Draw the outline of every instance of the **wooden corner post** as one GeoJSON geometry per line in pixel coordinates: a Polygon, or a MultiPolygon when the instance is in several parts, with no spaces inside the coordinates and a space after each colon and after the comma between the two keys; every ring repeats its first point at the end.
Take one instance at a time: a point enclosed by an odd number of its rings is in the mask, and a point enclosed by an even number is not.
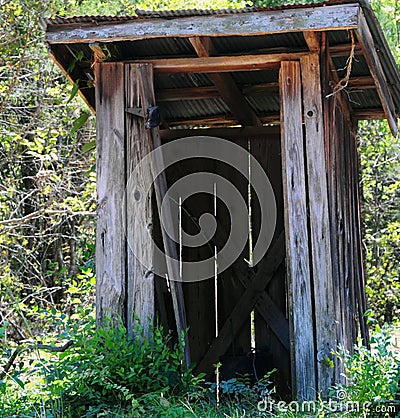
{"type": "Polygon", "coordinates": [[[333,354],[337,347],[335,305],[332,270],[332,261],[328,196],[325,154],[325,141],[324,116],[322,102],[322,91],[320,75],[320,65],[319,48],[308,55],[301,58],[301,68],[303,92],[303,107],[305,130],[305,146],[308,198],[308,205],[311,252],[310,250],[313,290],[317,367],[317,390],[324,396],[328,395],[328,390],[334,383],[335,372],[333,354]]]}
{"type": "Polygon", "coordinates": [[[302,103],[300,65],[299,61],[282,61],[280,71],[281,125],[283,187],[285,215],[286,258],[290,323],[291,356],[292,370],[292,389],[294,397],[301,401],[315,399],[316,395],[316,375],[314,351],[313,318],[309,256],[307,212],[306,177],[305,167],[302,122],[302,103]]]}

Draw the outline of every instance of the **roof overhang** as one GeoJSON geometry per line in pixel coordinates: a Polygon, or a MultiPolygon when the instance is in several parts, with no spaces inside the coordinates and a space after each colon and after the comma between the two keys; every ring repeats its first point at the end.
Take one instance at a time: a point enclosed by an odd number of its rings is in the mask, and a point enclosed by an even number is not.
{"type": "Polygon", "coordinates": [[[47,20],[46,37],[51,55],[72,82],[79,84],[81,94],[93,110],[94,106],[93,61],[98,60],[153,63],[156,78],[156,97],[158,101],[169,102],[170,111],[180,117],[166,116],[169,126],[195,124],[196,117],[202,125],[219,114],[219,124],[243,124],[227,101],[223,90],[234,90],[236,97],[244,96],[242,103],[253,116],[248,119],[262,123],[272,123],[276,111],[277,81],[276,70],[282,60],[297,59],[311,50],[308,33],[326,32],[328,38],[333,67],[341,79],[351,53],[354,57],[351,77],[345,87],[355,119],[387,119],[393,134],[397,134],[397,116],[400,112],[400,78],[399,71],[378,23],[368,3],[338,2],[267,9],[248,8],[240,10],[210,11],[142,12],[133,17],[82,17],[47,20]],[[184,100],[190,100],[194,111],[190,113],[184,100]],[[219,85],[217,79],[221,73],[226,75],[219,85]],[[258,71],[258,75],[245,75],[258,71]]]}

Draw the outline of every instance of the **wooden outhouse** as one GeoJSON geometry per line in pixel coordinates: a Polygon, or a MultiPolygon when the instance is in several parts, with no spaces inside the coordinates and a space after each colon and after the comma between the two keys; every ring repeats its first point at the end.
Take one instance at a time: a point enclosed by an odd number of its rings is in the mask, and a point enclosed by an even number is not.
{"type": "Polygon", "coordinates": [[[239,10],[139,11],[132,17],[80,17],[47,19],[46,38],[52,57],[72,82],[77,84],[82,97],[97,116],[97,161],[98,211],[96,264],[97,284],[97,314],[100,322],[106,315],[119,315],[130,330],[137,314],[145,328],[155,319],[175,335],[188,328],[185,359],[197,365],[195,370],[213,376],[215,363],[221,362],[222,379],[247,371],[257,378],[276,367],[275,382],[281,394],[304,399],[314,398],[340,379],[341,368],[332,353],[339,343],[350,350],[358,335],[368,345],[368,332],[364,316],[366,309],[360,219],[359,164],[356,139],[357,121],[365,119],[386,119],[394,136],[397,132],[397,116],[400,110],[400,75],[374,13],[366,2],[335,1],[326,3],[261,9],[251,7],[239,10]],[[179,203],[179,231],[196,235],[202,213],[216,215],[217,231],[207,243],[185,248],[165,231],[176,221],[170,214],[172,202],[167,202],[161,215],[161,204],[169,187],[184,178],[200,172],[213,172],[231,183],[247,204],[245,245],[239,257],[223,271],[218,270],[218,252],[229,232],[238,226],[230,222],[230,208],[216,196],[200,192],[179,203]],[[257,264],[251,262],[255,242],[265,240],[261,216],[265,198],[255,195],[249,176],[238,173],[234,166],[199,155],[172,164],[156,177],[153,173],[163,165],[162,157],[142,164],[139,174],[134,168],[152,150],[195,135],[194,148],[208,137],[226,139],[252,155],[268,176],[276,200],[276,224],[268,250],[257,264]],[[194,262],[215,253],[215,275],[205,280],[185,280],[179,267],[182,260],[194,262]],[[153,269],[155,245],[166,255],[166,276],[153,269]],[[127,186],[133,175],[133,193],[127,197],[127,186]]]}

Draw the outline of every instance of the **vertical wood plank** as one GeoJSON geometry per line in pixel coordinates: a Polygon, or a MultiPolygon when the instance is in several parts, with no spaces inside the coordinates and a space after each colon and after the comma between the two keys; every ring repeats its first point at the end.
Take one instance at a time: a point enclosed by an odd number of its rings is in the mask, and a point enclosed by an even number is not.
{"type": "MultiPolygon", "coordinates": [[[[332,278],[336,325],[335,326],[337,343],[346,346],[345,339],[345,323],[342,318],[341,291],[339,251],[339,241],[338,212],[337,181],[339,174],[339,169],[337,160],[336,143],[337,130],[335,130],[336,124],[336,100],[339,95],[333,95],[323,101],[325,137],[325,148],[328,180],[327,184],[330,222],[331,252],[332,256],[332,278]]],[[[321,78],[323,86],[322,96],[326,98],[331,92],[330,82],[333,75],[331,68],[331,59],[329,55],[329,45],[325,32],[321,37],[321,78]]],[[[335,361],[335,382],[343,382],[344,367],[342,362],[335,361]]]]}
{"type": "MultiPolygon", "coordinates": [[[[178,255],[176,245],[162,228],[162,233],[168,273],[169,277],[178,337],[187,329],[187,324],[184,297],[181,280],[180,282],[178,255]]],[[[153,68],[151,64],[137,64],[137,70],[141,101],[144,116],[146,114],[148,107],[155,105],[154,81],[153,74],[153,68]]],[[[161,154],[156,154],[153,162],[157,172],[161,173],[157,178],[155,184],[155,192],[160,219],[162,215],[161,207],[167,188],[167,181],[164,169],[165,165],[161,154]]],[[[150,129],[146,129],[147,137],[150,147],[155,149],[161,146],[159,127],[150,129]]],[[[172,211],[170,201],[167,199],[164,203],[165,209],[163,221],[165,225],[169,225],[172,231],[172,211]]],[[[190,364],[190,350],[188,337],[186,333],[185,340],[185,361],[188,368],[190,364]]]]}
{"type": "MultiPolygon", "coordinates": [[[[276,334],[268,323],[258,309],[256,309],[254,319],[256,352],[268,355],[268,366],[269,370],[276,368],[277,372],[272,375],[273,382],[282,398],[290,395],[289,389],[291,385],[290,368],[290,354],[276,334]]],[[[284,229],[284,207],[282,185],[282,173],[281,152],[280,135],[270,134],[252,138],[250,147],[252,155],[256,158],[267,174],[273,188],[277,207],[277,218],[275,232],[271,246],[284,229]]],[[[287,320],[286,286],[285,281],[286,272],[283,263],[266,290],[272,300],[285,318],[287,320]]],[[[253,192],[251,202],[253,238],[254,243],[258,238],[261,222],[261,214],[259,202],[253,192]]],[[[271,313],[271,304],[267,305],[262,295],[257,304],[257,308],[261,302],[270,315],[271,313]]],[[[288,325],[284,326],[274,318],[274,325],[279,327],[281,332],[288,332],[288,325]]]]}
{"type": "Polygon", "coordinates": [[[333,290],[332,275],[329,212],[327,185],[324,136],[324,123],[323,116],[319,53],[311,53],[301,59],[305,129],[305,138],[309,213],[311,238],[311,258],[314,298],[314,309],[316,334],[317,368],[318,380],[317,389],[325,396],[334,382],[334,369],[331,365],[333,358],[332,352],[336,349],[335,314],[335,303],[333,290]]]}
{"type": "MultiPolygon", "coordinates": [[[[154,318],[154,274],[152,270],[154,256],[152,230],[153,221],[152,210],[152,195],[151,191],[152,177],[151,166],[146,167],[142,164],[141,170],[138,174],[134,168],[151,150],[146,137],[146,129],[144,125],[144,119],[126,112],[126,159],[128,186],[126,192],[126,234],[128,243],[127,250],[127,328],[130,332],[134,325],[134,314],[138,317],[141,325],[147,335],[154,318]],[[145,190],[150,190],[149,195],[145,194],[145,190]],[[144,265],[139,261],[143,261],[144,265]]],[[[138,107],[140,103],[137,66],[132,64],[126,64],[125,71],[125,81],[126,107],[138,107]]]]}
{"type": "Polygon", "coordinates": [[[97,160],[96,164],[97,174],[98,215],[96,237],[96,305],[97,323],[101,324],[106,316],[111,316],[115,319],[119,316],[125,321],[125,315],[126,245],[124,229],[125,210],[122,204],[125,187],[126,176],[125,171],[125,159],[124,128],[125,122],[124,107],[124,67],[122,63],[97,63],[95,67],[96,85],[97,133],[97,160]]]}
{"type": "Polygon", "coordinates": [[[316,374],[314,359],[313,315],[312,310],[307,224],[305,173],[302,120],[302,107],[300,69],[300,63],[288,61],[281,62],[280,79],[282,150],[283,192],[284,190],[285,217],[286,256],[291,335],[292,386],[293,394],[299,400],[313,399],[315,395],[316,383],[316,374]]]}
{"type": "MultiPolygon", "coordinates": [[[[220,325],[224,324],[240,299],[244,291],[242,282],[246,283],[249,276],[249,267],[245,259],[249,259],[249,245],[247,241],[242,252],[235,262],[226,270],[219,275],[218,286],[218,315],[220,325]]],[[[248,315],[240,329],[235,335],[232,335],[232,343],[225,354],[228,356],[248,355],[251,350],[251,328],[250,315],[248,315]]],[[[216,234],[214,241],[219,249],[222,248],[228,238],[227,233],[233,228],[239,228],[239,226],[232,225],[232,220],[228,210],[235,208],[235,199],[232,195],[230,202],[228,198],[225,202],[217,201],[217,213],[218,225],[221,230],[225,232],[226,236],[222,239],[221,235],[216,234]]],[[[231,183],[235,185],[235,189],[239,191],[244,201],[248,200],[248,182],[243,176],[230,166],[220,164],[216,164],[216,172],[231,183]]],[[[235,143],[247,151],[248,145],[248,140],[244,135],[242,138],[233,140],[235,143]]],[[[248,218],[242,220],[243,223],[248,223],[248,218]]]]}

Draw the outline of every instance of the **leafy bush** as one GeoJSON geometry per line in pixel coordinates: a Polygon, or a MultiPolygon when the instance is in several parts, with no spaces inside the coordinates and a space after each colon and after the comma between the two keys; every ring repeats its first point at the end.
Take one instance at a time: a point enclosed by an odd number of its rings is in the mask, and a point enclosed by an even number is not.
{"type": "Polygon", "coordinates": [[[144,395],[154,394],[158,396],[188,393],[197,387],[198,380],[194,379],[190,370],[186,370],[183,360],[182,340],[176,345],[171,348],[169,342],[164,336],[164,330],[160,327],[155,327],[150,330],[151,338],[146,338],[142,328],[138,325],[132,336],[128,335],[125,328],[120,324],[114,326],[109,323],[108,327],[98,329],[89,335],[80,335],[73,349],[61,355],[58,364],[58,368],[60,372],[55,380],[51,382],[53,387],[62,387],[64,399],[70,406],[71,410],[76,416],[91,407],[99,407],[105,405],[117,405],[122,408],[132,405],[136,405],[136,399],[144,395]]]}
{"type": "Polygon", "coordinates": [[[353,356],[343,350],[338,355],[343,362],[345,367],[346,377],[346,385],[339,386],[335,389],[345,391],[348,398],[359,403],[370,402],[375,402],[395,400],[399,392],[400,370],[400,361],[397,353],[393,350],[392,341],[392,333],[388,327],[381,328],[377,325],[371,339],[372,350],[369,350],[361,345],[356,345],[353,356]]]}

